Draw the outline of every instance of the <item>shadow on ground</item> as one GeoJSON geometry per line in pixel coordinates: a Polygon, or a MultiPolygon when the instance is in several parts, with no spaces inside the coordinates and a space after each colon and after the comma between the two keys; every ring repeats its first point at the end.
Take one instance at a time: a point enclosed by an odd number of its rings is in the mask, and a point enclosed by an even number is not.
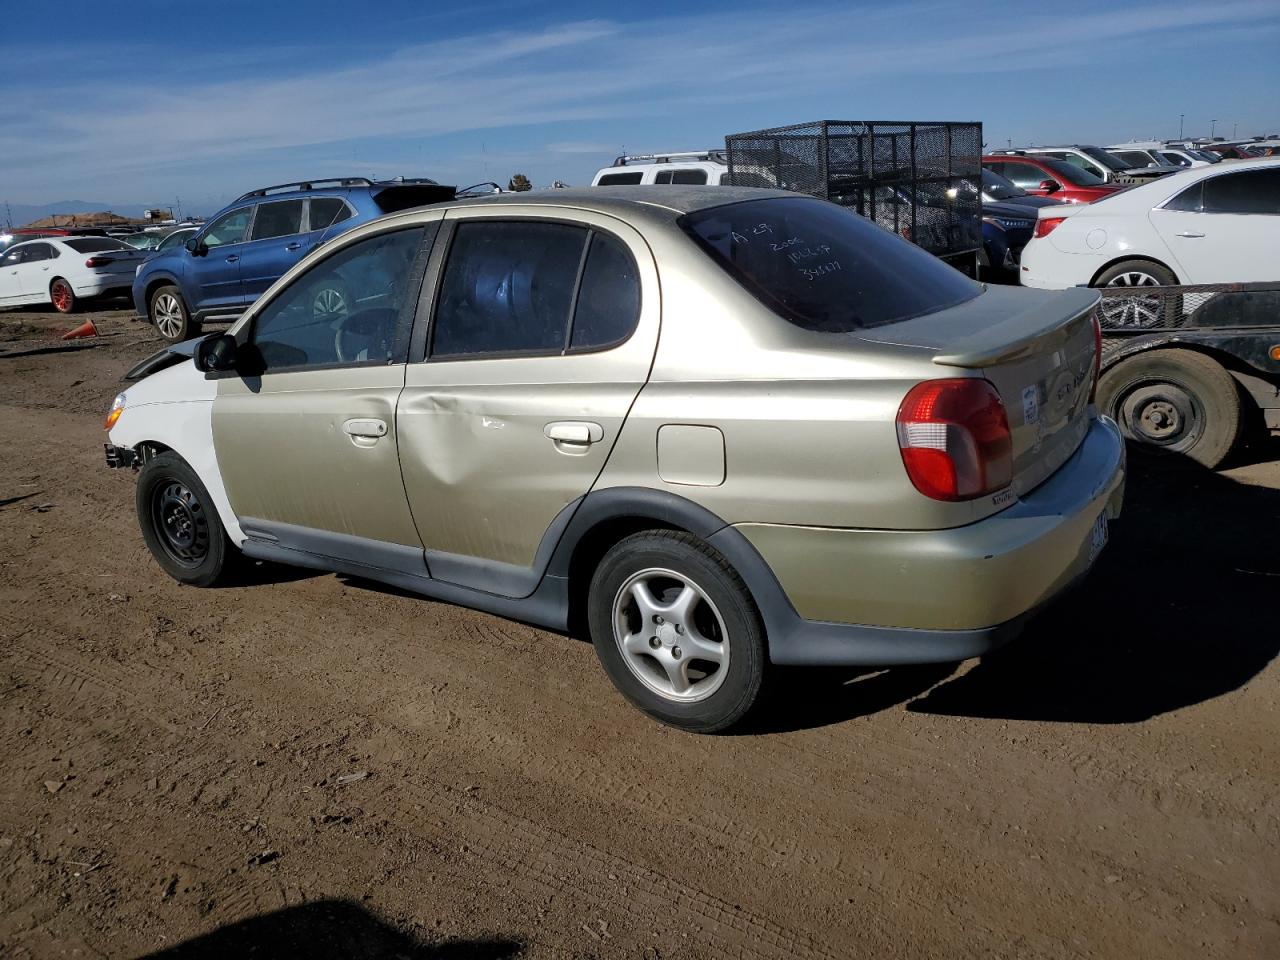
{"type": "Polygon", "coordinates": [[[423,944],[395,929],[352,900],[320,900],[228,924],[209,933],[147,956],[141,960],[227,960],[231,958],[259,958],[275,960],[459,960],[502,960],[519,956],[524,944],[501,936],[423,944]]]}
{"type": "MultiPolygon", "coordinates": [[[[1112,541],[1085,584],[1049,606],[1030,621],[1019,639],[960,674],[954,666],[899,668],[872,674],[851,672],[841,677],[817,670],[791,672],[747,732],[803,729],[851,719],[904,702],[912,712],[974,717],[1105,724],[1138,722],[1211,699],[1243,687],[1280,653],[1276,608],[1280,592],[1280,490],[1247,484],[1185,463],[1139,456],[1132,459],[1123,517],[1112,526],[1112,541]]],[[[1280,444],[1255,450],[1253,461],[1280,456],[1280,444]]]]}

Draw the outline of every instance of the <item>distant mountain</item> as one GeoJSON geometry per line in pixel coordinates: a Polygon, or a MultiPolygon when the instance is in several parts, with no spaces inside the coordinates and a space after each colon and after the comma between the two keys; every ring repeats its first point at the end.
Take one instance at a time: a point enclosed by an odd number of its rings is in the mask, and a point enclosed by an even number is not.
{"type": "MultiPolygon", "coordinates": [[[[98,200],[89,201],[67,200],[44,204],[31,205],[19,204],[9,204],[7,215],[14,227],[20,227],[32,222],[55,214],[59,215],[108,210],[123,217],[140,218],[145,207],[137,204],[114,204],[98,200]]],[[[0,226],[4,226],[6,212],[4,207],[0,207],[0,226]]]]}

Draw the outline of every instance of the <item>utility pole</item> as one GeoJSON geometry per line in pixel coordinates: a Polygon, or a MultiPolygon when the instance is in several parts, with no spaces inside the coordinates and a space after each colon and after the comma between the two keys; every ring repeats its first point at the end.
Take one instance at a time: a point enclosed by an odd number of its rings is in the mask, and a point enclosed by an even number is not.
{"type": "Polygon", "coordinates": [[[5,203],[5,212],[6,228],[11,230],[13,228],[10,207],[7,200],[5,203]]]}
{"type": "Polygon", "coordinates": [[[1211,121],[1211,126],[1210,139],[1212,140],[1214,136],[1216,124],[1218,121],[1215,119],[1211,121]]]}
{"type": "Polygon", "coordinates": [[[1183,139],[1184,133],[1184,124],[1185,114],[1180,114],[1179,139],[1183,139]]]}
{"type": "Polygon", "coordinates": [[[1237,135],[1238,121],[1233,123],[1233,139],[1236,139],[1237,135]]]}

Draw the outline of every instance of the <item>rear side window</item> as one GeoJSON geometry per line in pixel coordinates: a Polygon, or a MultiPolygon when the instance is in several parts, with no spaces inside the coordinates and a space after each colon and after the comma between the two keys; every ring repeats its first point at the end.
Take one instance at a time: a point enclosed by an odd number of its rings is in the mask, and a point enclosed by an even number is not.
{"type": "Polygon", "coordinates": [[[982,288],[930,254],[852,212],[828,202],[802,198],[779,198],[742,202],[699,211],[681,218],[681,225],[716,262],[763,303],[799,327],[818,332],[845,333],[872,328],[945,309],[976,297],[982,288]]]}
{"type": "Polygon", "coordinates": [[[1200,212],[1202,208],[1202,201],[1204,184],[1202,180],[1183,191],[1164,204],[1164,209],[1169,210],[1188,212],[1200,212]]]}
{"type": "Polygon", "coordinates": [[[253,224],[251,240],[261,240],[293,235],[301,232],[304,200],[288,200],[260,204],[253,224]]]}
{"type": "Polygon", "coordinates": [[[564,224],[505,222],[464,222],[457,227],[444,273],[433,335],[433,356],[526,352],[559,352],[565,344],[573,293],[587,232],[585,228],[564,224]]]}
{"type": "Polygon", "coordinates": [[[1256,214],[1280,215],[1280,168],[1242,171],[1208,178],[1203,182],[1204,187],[1202,211],[1206,213],[1256,214]]]}
{"type": "Polygon", "coordinates": [[[347,220],[353,216],[353,212],[341,198],[322,197],[310,199],[310,215],[309,230],[325,229],[337,223],[347,220]]]}
{"type": "Polygon", "coordinates": [[[705,185],[708,181],[706,170],[698,168],[687,168],[683,169],[660,171],[655,178],[655,183],[662,184],[705,185]]]}
{"type": "Polygon", "coordinates": [[[620,240],[578,225],[532,221],[473,221],[459,224],[449,251],[433,325],[432,356],[438,358],[516,354],[559,355],[571,350],[589,350],[614,345],[629,336],[639,318],[640,288],[635,262],[620,240]]]}
{"type": "Polygon", "coordinates": [[[62,241],[75,252],[84,254],[120,250],[134,250],[131,246],[121,241],[109,238],[73,238],[62,241]]]}
{"type": "Polygon", "coordinates": [[[593,349],[617,343],[627,338],[635,327],[640,310],[640,284],[635,262],[623,244],[615,238],[594,232],[580,283],[569,349],[593,349]]]}
{"type": "Polygon", "coordinates": [[[636,172],[609,174],[600,177],[597,185],[601,186],[620,185],[637,185],[641,183],[643,176],[643,172],[636,172]]]}
{"type": "Polygon", "coordinates": [[[30,244],[23,248],[23,258],[22,262],[27,263],[47,260],[55,258],[57,254],[53,247],[46,243],[30,244]]]}

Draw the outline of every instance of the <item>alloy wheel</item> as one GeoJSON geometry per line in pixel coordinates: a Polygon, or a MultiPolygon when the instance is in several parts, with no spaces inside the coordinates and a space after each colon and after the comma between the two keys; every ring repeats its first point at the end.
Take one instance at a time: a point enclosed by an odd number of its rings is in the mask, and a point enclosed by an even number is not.
{"type": "Polygon", "coordinates": [[[55,308],[60,312],[66,313],[70,311],[73,301],[73,294],[71,288],[67,282],[62,280],[56,280],[51,287],[51,300],[55,308]]]}
{"type": "Polygon", "coordinates": [[[162,293],[153,301],[154,322],[159,332],[167,339],[175,339],[181,334],[185,319],[181,303],[175,295],[170,293],[162,293]]]}
{"type": "Polygon", "coordinates": [[[669,569],[649,568],[628,577],[616,594],[613,605],[613,634],[626,666],[647,688],[667,700],[693,703],[711,696],[721,687],[728,673],[730,650],[724,620],[705,590],[688,577],[669,569]]]}
{"type": "MultiPolygon", "coordinates": [[[[1113,327],[1153,327],[1161,325],[1162,297],[1156,294],[1150,297],[1138,296],[1128,296],[1102,299],[1102,312],[1107,325],[1113,327]]],[[[1105,286],[1121,288],[1158,287],[1162,285],[1157,278],[1143,271],[1130,270],[1120,274],[1110,280],[1105,286]]]]}

